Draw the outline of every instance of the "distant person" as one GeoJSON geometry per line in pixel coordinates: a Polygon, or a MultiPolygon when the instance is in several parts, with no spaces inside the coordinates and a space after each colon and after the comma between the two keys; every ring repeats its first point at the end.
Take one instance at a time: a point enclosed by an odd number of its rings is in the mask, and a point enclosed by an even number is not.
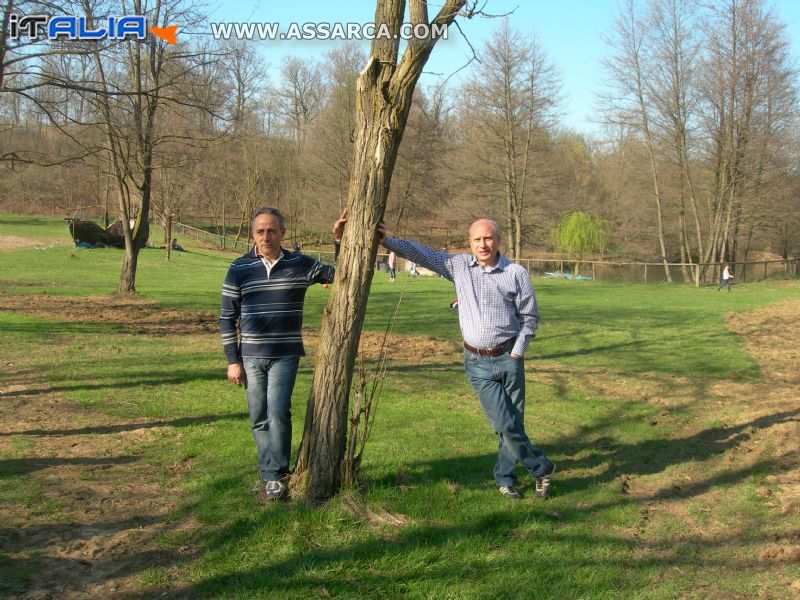
{"type": "Polygon", "coordinates": [[[729,264],[726,263],[723,270],[720,283],[717,289],[717,291],[724,287],[728,289],[726,290],[730,293],[733,279],[733,276],[730,270],[729,264]]]}
{"type": "Polygon", "coordinates": [[[419,274],[417,270],[417,266],[416,262],[412,261],[411,263],[410,261],[410,276],[413,277],[417,277],[419,274]]]}
{"type": "Polygon", "coordinates": [[[182,247],[178,244],[177,239],[173,239],[171,243],[171,249],[177,251],[185,251],[183,247],[182,247]]]}
{"type": "Polygon", "coordinates": [[[394,282],[396,278],[396,273],[397,257],[394,252],[389,252],[387,263],[388,267],[390,276],[390,282],[394,282]]]}
{"type": "Polygon", "coordinates": [[[470,225],[468,236],[471,254],[450,254],[416,243],[388,236],[384,224],[380,225],[383,246],[401,257],[416,262],[454,282],[458,301],[459,323],[463,339],[465,371],[485,413],[498,436],[499,445],[494,474],[495,482],[501,494],[510,499],[518,499],[517,481],[513,471],[519,461],[535,479],[535,494],[543,499],[549,497],[555,464],[530,442],[524,427],[525,384],[524,353],[538,326],[539,316],[535,295],[527,271],[501,255],[499,228],[493,220],[481,219],[470,225]]]}
{"type": "MultiPolygon", "coordinates": [[[[251,226],[254,246],[248,253],[233,261],[223,284],[220,321],[222,343],[228,361],[227,378],[238,386],[244,384],[257,452],[260,481],[253,490],[265,500],[276,500],[286,496],[291,444],[291,399],[300,357],[305,354],[301,332],[304,300],[307,288],[314,283],[330,284],[333,280],[335,269],[306,255],[282,249],[281,244],[286,232],[284,216],[276,208],[260,208],[253,216],[251,226]]],[[[341,237],[346,219],[346,210],[332,227],[337,246],[341,237]]]]}
{"type": "Polygon", "coordinates": [[[302,252],[303,246],[301,241],[299,241],[294,244],[294,251],[297,252],[302,252]]]}

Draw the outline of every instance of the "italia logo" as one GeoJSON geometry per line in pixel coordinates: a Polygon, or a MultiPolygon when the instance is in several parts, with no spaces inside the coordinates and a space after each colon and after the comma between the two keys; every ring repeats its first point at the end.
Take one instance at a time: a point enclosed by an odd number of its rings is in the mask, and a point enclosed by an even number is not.
{"type": "Polygon", "coordinates": [[[94,20],[93,26],[88,25],[86,17],[67,15],[52,16],[42,15],[24,15],[11,14],[9,18],[9,26],[8,35],[10,39],[18,39],[23,36],[34,38],[43,36],[52,41],[63,38],[71,40],[97,40],[101,39],[120,40],[129,38],[138,39],[145,39],[148,31],[157,37],[171,44],[175,44],[178,25],[163,27],[152,26],[148,30],[146,17],[139,15],[111,16],[94,20]]]}

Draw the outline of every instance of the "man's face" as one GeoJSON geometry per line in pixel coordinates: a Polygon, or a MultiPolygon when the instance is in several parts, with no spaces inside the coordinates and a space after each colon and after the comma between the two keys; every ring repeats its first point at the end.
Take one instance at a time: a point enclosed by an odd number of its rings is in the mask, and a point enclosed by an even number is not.
{"type": "Polygon", "coordinates": [[[271,261],[277,259],[281,249],[281,243],[286,232],[280,228],[278,220],[276,216],[268,214],[261,214],[255,220],[253,224],[253,237],[258,250],[261,255],[271,261]]]}
{"type": "Polygon", "coordinates": [[[469,231],[469,239],[471,251],[482,266],[492,266],[496,263],[498,258],[497,254],[500,246],[500,239],[491,223],[488,221],[481,220],[474,223],[469,231]]]}

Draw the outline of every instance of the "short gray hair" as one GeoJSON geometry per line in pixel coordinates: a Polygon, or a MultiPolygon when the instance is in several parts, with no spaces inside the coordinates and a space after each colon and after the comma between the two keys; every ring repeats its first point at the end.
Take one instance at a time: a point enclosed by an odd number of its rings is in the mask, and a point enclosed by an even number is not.
{"type": "Polygon", "coordinates": [[[279,227],[281,231],[286,231],[285,223],[285,219],[281,212],[278,209],[270,207],[260,207],[253,215],[251,221],[251,230],[252,230],[256,219],[261,215],[272,215],[277,219],[279,227]]]}

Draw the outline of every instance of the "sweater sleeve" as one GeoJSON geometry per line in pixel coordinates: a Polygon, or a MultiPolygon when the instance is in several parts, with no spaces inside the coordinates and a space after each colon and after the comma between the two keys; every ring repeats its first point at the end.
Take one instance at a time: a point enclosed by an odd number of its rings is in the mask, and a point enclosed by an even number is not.
{"type": "Polygon", "coordinates": [[[222,293],[220,319],[220,328],[223,348],[229,364],[241,363],[241,358],[238,337],[238,328],[241,310],[241,285],[236,268],[231,264],[222,287],[222,293]]]}
{"type": "MultiPolygon", "coordinates": [[[[330,265],[314,260],[306,273],[309,284],[319,283],[324,284],[328,284],[332,283],[335,275],[335,266],[330,265]]],[[[334,257],[334,264],[338,259],[340,248],[340,242],[335,240],[334,257]]]]}

